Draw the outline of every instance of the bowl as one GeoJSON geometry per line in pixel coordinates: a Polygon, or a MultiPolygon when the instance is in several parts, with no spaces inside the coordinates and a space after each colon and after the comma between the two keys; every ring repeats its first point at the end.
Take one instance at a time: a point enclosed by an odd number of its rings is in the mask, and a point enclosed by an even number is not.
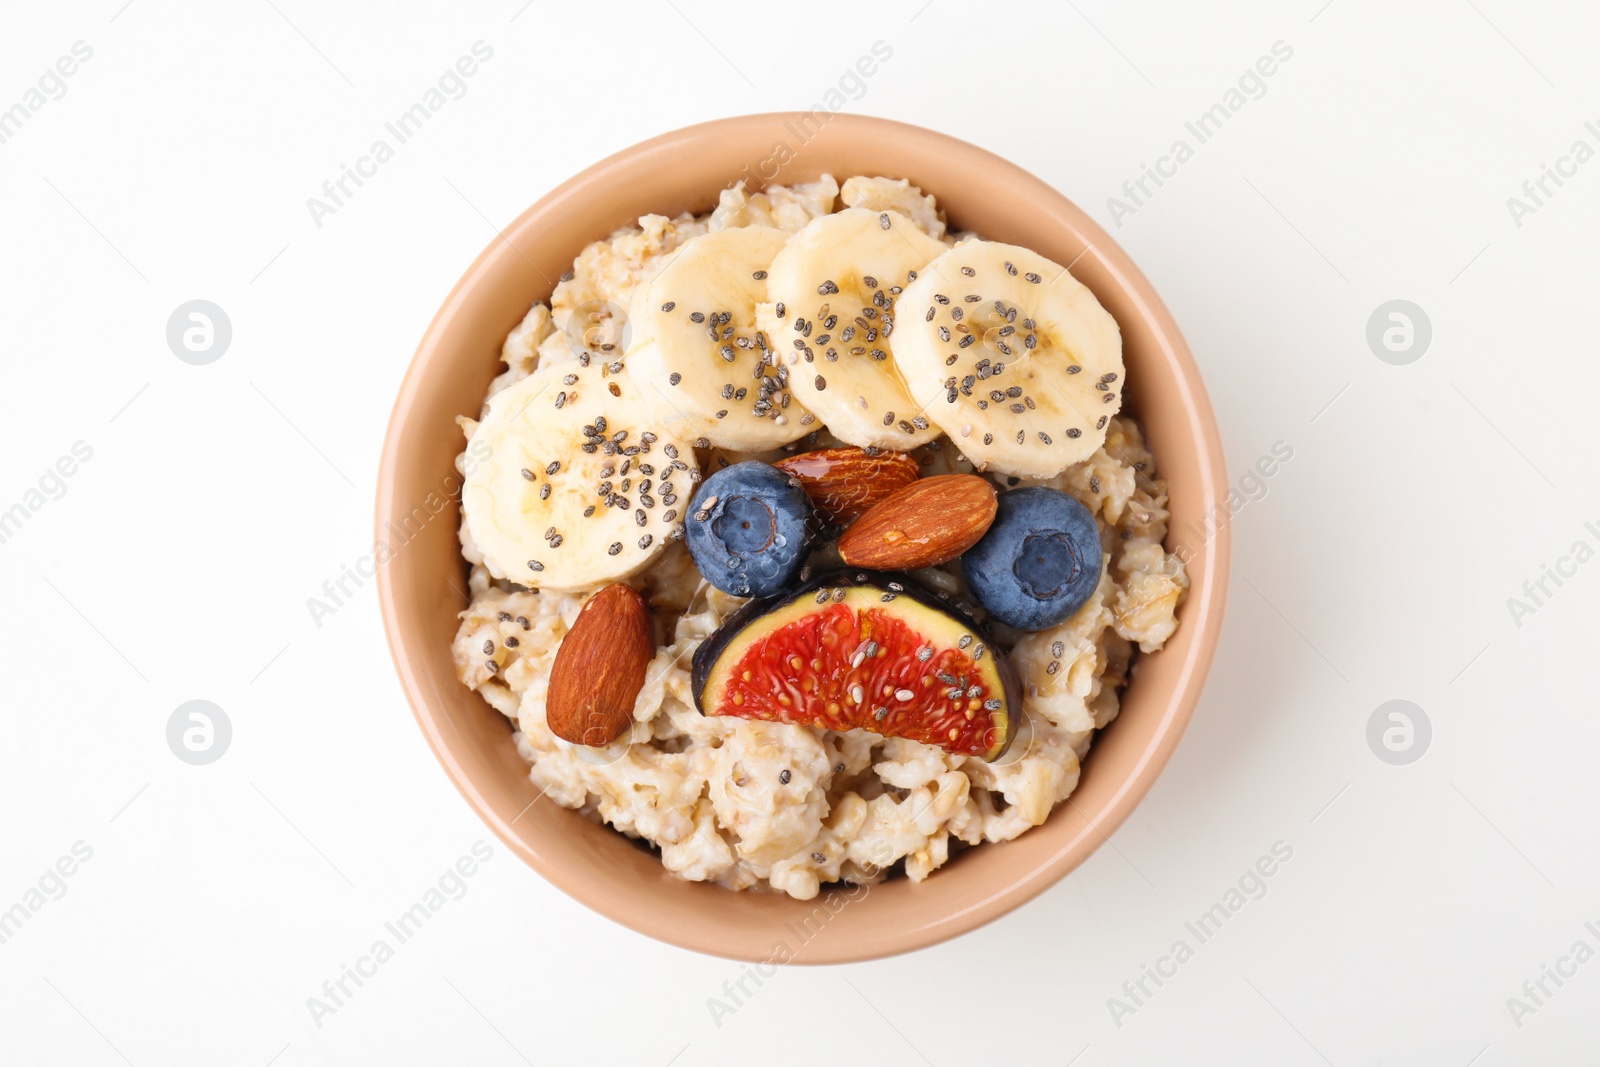
{"type": "Polygon", "coordinates": [[[936,132],[888,120],[815,112],[753,115],[714,121],[665,134],[604,159],[552,191],[505,228],[468,269],[434,317],[403,380],[387,432],[377,481],[377,534],[391,555],[377,570],[382,614],[398,675],[421,730],[459,792],[508,848],[557,887],[601,914],[646,935],[689,949],[750,962],[838,963],[876,958],[931,945],[981,926],[1029,901],[1078,866],[1130,815],[1169,760],[1195,708],[1218,641],[1228,581],[1229,528],[1217,520],[1228,485],[1219,434],[1198,369],[1168,310],[1128,256],[1085,213],[1045,182],[985,150],[936,132]],[[510,722],[457,679],[450,646],[468,595],[458,539],[457,415],[477,417],[504,338],[586,245],[647,213],[706,212],[733,181],[785,183],[812,180],[826,171],[840,180],[858,174],[904,177],[936,197],[955,228],[1026,246],[1070,267],[1121,325],[1128,382],[1127,407],[1139,418],[1169,486],[1172,520],[1166,546],[1186,560],[1191,584],[1176,633],[1160,653],[1139,657],[1117,720],[1095,740],[1072,800],[1017,840],[967,850],[919,885],[900,877],[875,886],[827,889],[813,901],[684,881],[668,874],[655,855],[611,829],[541,797],[514,745],[510,722]]]}

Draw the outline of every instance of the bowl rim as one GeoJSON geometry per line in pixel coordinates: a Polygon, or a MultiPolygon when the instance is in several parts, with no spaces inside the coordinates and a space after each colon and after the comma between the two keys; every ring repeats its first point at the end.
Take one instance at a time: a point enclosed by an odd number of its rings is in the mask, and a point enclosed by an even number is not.
{"type": "MultiPolygon", "coordinates": [[[[1220,522],[1194,552],[1206,577],[1198,596],[1192,587],[1182,610],[1183,625],[1196,631],[1165,703],[1164,714],[1097,820],[1082,819],[1097,839],[1079,833],[1024,875],[938,922],[904,930],[897,945],[863,950],[846,945],[792,961],[807,964],[859,962],[926,948],[988,924],[1033,899],[1080,865],[1123,824],[1151,788],[1176,749],[1196,709],[1219,642],[1228,594],[1232,525],[1220,522]]],[[[1183,402],[1186,443],[1196,451],[1201,500],[1221,502],[1229,485],[1221,436],[1199,368],[1171,313],[1130,257],[1097,222],[1060,191],[1014,163],[987,150],[935,130],[875,117],[836,113],[827,120],[830,129],[847,127],[931,140],[950,153],[1000,169],[1025,190],[1016,196],[1048,198],[1114,273],[1123,292],[1181,377],[1175,385],[1183,402]]],[[[482,283],[530,217],[541,215],[620,168],[634,166],[640,158],[755,124],[805,121],[812,112],[772,112],[726,117],[679,128],[627,147],[588,166],[535,201],[496,234],[462,274],[431,319],[401,381],[386,429],[376,479],[374,527],[381,542],[385,521],[396,515],[396,474],[409,413],[452,321],[469,292],[482,283]]],[[[758,962],[763,958],[704,936],[692,936],[619,907],[611,896],[585,894],[580,879],[535,852],[496,810],[452,750],[414,668],[388,565],[376,567],[380,611],[393,664],[419,728],[457,791],[506,846],[550,883],[591,909],[641,934],[686,949],[728,959],[758,962]]],[[[1170,527],[1163,545],[1172,552],[1175,531],[1170,527]]],[[[1052,817],[1071,804],[1070,799],[1054,806],[1052,817]]],[[[1132,678],[1124,689],[1124,699],[1138,679],[1132,678]]]]}

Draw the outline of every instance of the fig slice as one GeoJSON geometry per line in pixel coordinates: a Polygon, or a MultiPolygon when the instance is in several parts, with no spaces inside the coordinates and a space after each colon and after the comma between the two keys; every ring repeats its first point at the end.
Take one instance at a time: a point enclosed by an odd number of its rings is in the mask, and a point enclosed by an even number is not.
{"type": "Polygon", "coordinates": [[[1021,687],[1008,658],[970,618],[948,606],[903,575],[846,571],[821,575],[784,594],[747,603],[699,646],[693,660],[692,687],[701,714],[781,722],[838,730],[862,729],[885,736],[908,738],[960,754],[995,760],[1005,751],[1020,711],[1021,687]]]}

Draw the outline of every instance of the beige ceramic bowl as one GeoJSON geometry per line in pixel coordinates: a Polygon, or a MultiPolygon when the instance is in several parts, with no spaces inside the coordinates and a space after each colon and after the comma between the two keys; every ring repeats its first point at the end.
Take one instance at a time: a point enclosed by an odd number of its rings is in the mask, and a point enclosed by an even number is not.
{"type": "Polygon", "coordinates": [[[625,150],[577,175],[520,215],[472,264],[436,315],[400,388],[384,447],[377,485],[378,537],[396,553],[378,571],[383,618],[400,679],[423,732],[458,790],[504,843],[543,876],[587,906],[637,931],[686,948],[743,960],[858,961],[920,948],[973,929],[1029,901],[1085,860],[1130,815],[1170,757],[1196,705],[1218,641],[1228,577],[1229,530],[1210,532],[1206,520],[1227,489],[1218,431],[1197,367],[1168,311],[1139,270],[1102,229],[1054,188],[987,151],[929,130],[877,119],[793,113],[738,117],[679,130],[625,150]],[[1191,586],[1177,633],[1161,653],[1139,658],[1118,719],[1094,743],[1077,790],[1045,823],[1012,842],[977,846],[916,885],[905,879],[803,903],[780,894],[740,892],[671,877],[652,854],[618,833],[540,797],[513,743],[509,722],[458,681],[449,650],[466,597],[453,459],[463,446],[455,417],[478,415],[503,339],[535,300],[545,300],[580,248],[647,213],[708,212],[725,186],[740,178],[788,183],[814,179],[826,171],[840,180],[858,174],[904,177],[936,196],[954,227],[1035,250],[1068,265],[1122,326],[1130,408],[1141,420],[1170,490],[1172,524],[1167,546],[1187,559],[1191,586]]]}

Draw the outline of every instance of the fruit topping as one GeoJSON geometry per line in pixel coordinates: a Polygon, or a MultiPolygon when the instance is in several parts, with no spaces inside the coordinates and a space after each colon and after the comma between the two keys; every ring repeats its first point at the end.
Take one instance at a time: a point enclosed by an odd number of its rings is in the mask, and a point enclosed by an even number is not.
{"type": "Polygon", "coordinates": [[[463,497],[465,536],[478,548],[491,575],[532,588],[581,589],[630,576],[647,566],[683,530],[682,516],[698,475],[692,437],[680,437],[654,419],[626,370],[612,371],[611,365],[565,361],[547,366],[492,396],[470,439],[463,497]]]}
{"type": "Polygon", "coordinates": [[[926,402],[915,402],[895,365],[894,351],[900,322],[896,301],[922,268],[946,248],[900,213],[853,208],[816,218],[792,237],[772,260],[765,303],[757,306],[757,323],[771,343],[773,358],[787,375],[789,391],[838,439],[852,445],[906,450],[928,442],[940,434],[925,413],[926,402]]]}
{"type": "Polygon", "coordinates": [[[1008,658],[993,648],[977,625],[900,575],[836,572],[818,577],[781,596],[751,602],[732,615],[695,652],[691,682],[701,713],[788,723],[842,731],[856,729],[919,741],[951,752],[994,760],[1004,751],[1020,710],[1021,690],[1008,658]]]}
{"type": "Polygon", "coordinates": [[[949,474],[920,479],[887,496],[854,522],[837,542],[840,555],[847,565],[883,570],[911,570],[935,565],[955,559],[981,539],[996,515],[996,490],[987,480],[970,474],[949,474]]]}
{"type": "Polygon", "coordinates": [[[853,446],[807,452],[778,461],[774,466],[798,478],[820,516],[829,523],[842,524],[851,521],[880,501],[918,478],[920,469],[915,458],[900,452],[869,452],[853,446]]]}
{"type": "Polygon", "coordinates": [[[761,597],[774,595],[791,584],[803,566],[815,533],[812,506],[797,479],[769,464],[745,461],[725,468],[706,478],[690,506],[686,539],[692,559],[703,577],[718,589],[736,596],[761,597]]]}
{"type": "Polygon", "coordinates": [[[1021,631],[1044,630],[1068,619],[1087,601],[1099,583],[1103,567],[1102,545],[1096,519],[1086,506],[1067,493],[1046,486],[1009,491],[1000,497],[997,515],[987,534],[961,559],[967,583],[981,605],[997,620],[1021,631]]]}
{"type": "Polygon", "coordinates": [[[1020,476],[1051,477],[1069,465],[1088,459],[1104,441],[1109,420],[1121,407],[1124,383],[1121,338],[1117,323],[1091,292],[1060,265],[1026,248],[974,239],[951,248],[925,267],[900,296],[895,355],[897,367],[917,405],[980,469],[1020,476]]]}
{"type": "Polygon", "coordinates": [[[632,723],[635,703],[645,681],[647,668],[655,654],[654,623],[642,596],[630,586],[615,583],[600,590],[585,603],[572,627],[561,642],[550,675],[545,717],[552,732],[570,743],[604,747],[625,732],[632,723]]]}
{"type": "Polygon", "coordinates": [[[815,421],[788,389],[789,372],[769,349],[769,335],[756,328],[756,305],[767,299],[768,269],[788,238],[785,232],[765,226],[732,226],[691,238],[674,250],[634,292],[628,317],[632,333],[625,363],[660,422],[683,437],[707,439],[713,447],[742,451],[770,450],[807,434],[815,421]]]}

